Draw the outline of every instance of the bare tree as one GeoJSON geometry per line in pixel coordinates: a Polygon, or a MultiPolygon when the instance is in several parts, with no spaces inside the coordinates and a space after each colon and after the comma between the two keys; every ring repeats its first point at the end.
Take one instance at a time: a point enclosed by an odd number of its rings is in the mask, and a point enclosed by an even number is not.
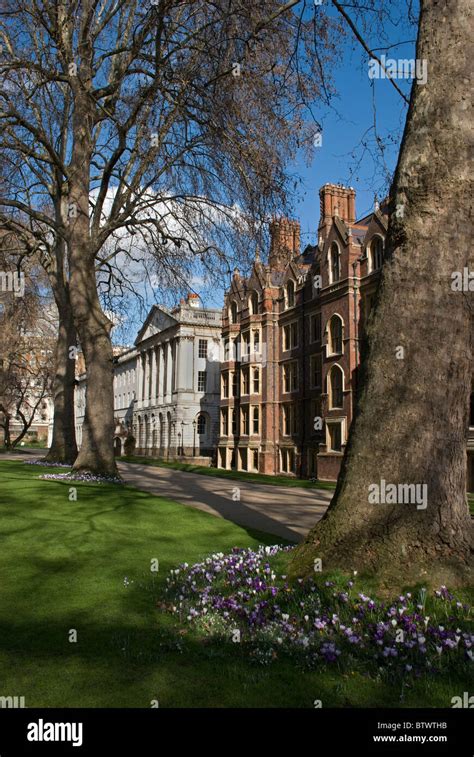
{"type": "Polygon", "coordinates": [[[55,334],[55,314],[51,310],[51,303],[41,295],[41,275],[37,279],[30,260],[29,270],[17,272],[12,266],[14,260],[3,249],[0,258],[3,274],[14,272],[22,277],[22,289],[10,287],[10,291],[2,295],[0,322],[2,338],[0,344],[0,426],[3,430],[3,444],[8,449],[13,448],[20,443],[34,422],[45,399],[51,397],[55,334]]]}
{"type": "Polygon", "coordinates": [[[157,0],[150,4],[129,0],[47,0],[5,0],[1,23],[4,53],[1,63],[0,117],[2,128],[0,145],[16,168],[17,190],[2,201],[4,218],[22,212],[66,246],[70,298],[75,325],[85,357],[88,377],[83,443],[74,467],[109,473],[116,472],[113,451],[113,415],[111,323],[102,310],[96,286],[96,260],[108,239],[126,230],[140,234],[144,244],[150,244],[161,261],[179,251],[209,262],[212,256],[222,259],[224,251],[196,225],[222,231],[224,221],[244,248],[242,219],[261,220],[285,204],[291,182],[286,167],[298,148],[313,136],[303,115],[308,105],[328,89],[321,76],[331,52],[331,21],[322,14],[305,14],[307,3],[234,0],[211,1],[157,0]],[[315,38],[320,42],[319,65],[314,68],[311,52],[315,38]],[[44,209],[53,203],[54,215],[44,209]]]}

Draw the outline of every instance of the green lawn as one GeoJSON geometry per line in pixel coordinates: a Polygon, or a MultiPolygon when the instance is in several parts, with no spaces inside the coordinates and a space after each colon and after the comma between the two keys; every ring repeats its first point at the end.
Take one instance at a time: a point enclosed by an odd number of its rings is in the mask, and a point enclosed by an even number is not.
{"type": "Polygon", "coordinates": [[[158,458],[137,456],[124,456],[119,459],[126,462],[138,463],[155,467],[164,467],[221,478],[226,478],[276,486],[281,486],[333,490],[336,486],[335,482],[318,481],[312,482],[311,480],[294,478],[290,476],[279,476],[254,473],[250,473],[243,471],[225,470],[220,468],[208,467],[178,462],[169,462],[158,458]]]}
{"type": "MultiPolygon", "coordinates": [[[[230,650],[193,636],[192,629],[178,634],[175,619],[157,608],[168,570],[185,561],[191,563],[211,552],[275,542],[275,538],[255,533],[192,508],[124,486],[77,484],[78,501],[69,501],[69,483],[37,480],[37,475],[53,470],[30,466],[17,461],[0,461],[0,696],[25,696],[27,707],[147,707],[157,698],[161,707],[252,707],[257,706],[312,707],[314,700],[321,699],[324,706],[400,706],[400,689],[381,679],[374,680],[360,673],[341,676],[336,670],[305,672],[289,662],[280,662],[260,668],[233,646],[230,650]],[[150,571],[150,560],[158,558],[161,570],[154,576],[150,571]],[[77,630],[77,644],[67,640],[71,629],[77,630]]],[[[445,679],[420,683],[404,693],[403,705],[448,706],[452,695],[468,690],[468,681],[445,679]]]]}

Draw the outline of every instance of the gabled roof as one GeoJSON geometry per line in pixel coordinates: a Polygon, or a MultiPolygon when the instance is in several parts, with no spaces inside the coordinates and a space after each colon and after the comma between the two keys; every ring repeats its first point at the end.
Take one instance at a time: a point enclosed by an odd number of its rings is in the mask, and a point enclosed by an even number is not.
{"type": "Polygon", "coordinates": [[[136,339],[134,343],[136,345],[143,340],[177,324],[178,320],[163,306],[153,305],[145,321],[137,335],[136,339]]]}

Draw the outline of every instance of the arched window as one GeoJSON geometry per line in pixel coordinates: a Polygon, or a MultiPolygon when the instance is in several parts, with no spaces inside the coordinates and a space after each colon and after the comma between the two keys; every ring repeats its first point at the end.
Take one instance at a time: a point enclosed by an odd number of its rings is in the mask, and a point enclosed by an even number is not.
{"type": "Polygon", "coordinates": [[[230,319],[231,323],[237,323],[238,312],[237,303],[233,300],[230,307],[230,319]]]}
{"type": "Polygon", "coordinates": [[[329,405],[330,409],[343,408],[343,372],[339,365],[333,365],[329,374],[329,405]]]}
{"type": "Polygon", "coordinates": [[[248,306],[249,304],[249,310],[250,314],[257,314],[258,312],[258,293],[254,291],[250,294],[248,306]]]}
{"type": "Polygon", "coordinates": [[[294,281],[290,280],[287,284],[286,289],[286,307],[289,308],[293,307],[295,304],[295,285],[294,281]]]}
{"type": "Polygon", "coordinates": [[[342,353],[343,324],[342,319],[336,314],[334,314],[329,321],[328,336],[328,354],[338,354],[342,353]]]}
{"type": "Polygon", "coordinates": [[[198,435],[204,435],[206,432],[206,418],[204,414],[200,414],[198,417],[197,424],[197,431],[198,435]]]}
{"type": "Polygon", "coordinates": [[[370,270],[373,271],[382,267],[383,259],[384,247],[382,238],[379,236],[375,236],[371,242],[370,245],[369,260],[370,258],[370,270]]]}
{"type": "Polygon", "coordinates": [[[334,242],[331,246],[330,253],[330,283],[336,283],[340,278],[340,256],[338,244],[334,242]]]}

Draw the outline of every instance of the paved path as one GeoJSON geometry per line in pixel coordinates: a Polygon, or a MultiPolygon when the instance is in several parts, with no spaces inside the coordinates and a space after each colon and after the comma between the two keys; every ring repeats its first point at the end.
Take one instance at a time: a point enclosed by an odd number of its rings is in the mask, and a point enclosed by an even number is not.
{"type": "MultiPolygon", "coordinates": [[[[121,473],[127,483],[142,490],[177,501],[231,521],[243,526],[287,539],[293,542],[301,541],[311,527],[322,517],[333,495],[333,491],[267,485],[179,471],[170,468],[154,467],[135,463],[117,462],[121,473]],[[231,496],[237,487],[240,491],[240,500],[234,501],[231,496]]],[[[20,459],[41,457],[45,454],[44,450],[25,449],[18,453],[1,455],[0,459],[20,459]]]]}
{"type": "Polygon", "coordinates": [[[333,495],[333,491],[266,485],[179,471],[169,468],[154,467],[132,463],[119,462],[118,466],[123,477],[129,484],[143,490],[172,499],[250,528],[283,537],[294,542],[301,541],[308,531],[323,515],[333,495]],[[240,501],[233,501],[232,495],[236,487],[240,490],[240,501]]]}

